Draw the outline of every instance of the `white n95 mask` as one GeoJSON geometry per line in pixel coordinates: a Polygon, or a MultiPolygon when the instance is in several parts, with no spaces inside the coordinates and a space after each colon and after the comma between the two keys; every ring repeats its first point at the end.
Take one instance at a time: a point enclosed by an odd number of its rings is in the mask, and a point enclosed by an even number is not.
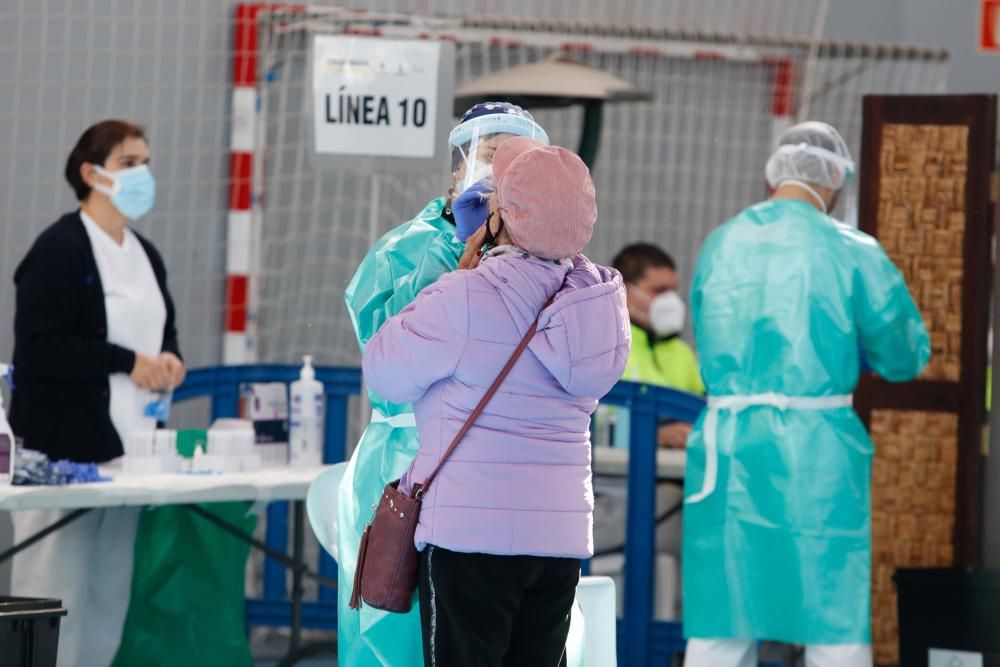
{"type": "Polygon", "coordinates": [[[662,337],[677,335],[684,329],[686,314],[686,305],[676,291],[671,290],[660,294],[651,300],[649,313],[650,323],[655,334],[662,337]]]}

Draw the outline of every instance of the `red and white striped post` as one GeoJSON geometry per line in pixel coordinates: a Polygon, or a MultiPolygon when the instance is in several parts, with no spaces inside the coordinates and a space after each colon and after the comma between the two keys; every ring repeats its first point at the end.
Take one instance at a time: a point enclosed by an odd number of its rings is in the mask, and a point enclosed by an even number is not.
{"type": "Polygon", "coordinates": [[[233,75],[230,152],[229,208],[227,219],[226,267],[226,296],[224,324],[223,364],[253,363],[257,356],[256,326],[255,259],[260,237],[259,216],[254,212],[259,203],[254,187],[254,165],[257,149],[257,69],[259,38],[258,14],[263,11],[304,12],[305,6],[265,3],[241,3],[235,7],[235,28],[233,52],[233,75]]]}
{"type": "Polygon", "coordinates": [[[235,33],[234,38],[230,154],[229,209],[227,219],[225,328],[223,350],[223,364],[240,364],[254,361],[255,347],[248,335],[248,321],[252,267],[253,225],[253,212],[254,200],[252,172],[256,133],[257,15],[263,5],[241,4],[236,7],[235,33]]]}
{"type": "Polygon", "coordinates": [[[794,112],[795,69],[793,60],[788,58],[774,60],[775,72],[772,96],[772,139],[775,147],[780,136],[792,123],[794,112]]]}

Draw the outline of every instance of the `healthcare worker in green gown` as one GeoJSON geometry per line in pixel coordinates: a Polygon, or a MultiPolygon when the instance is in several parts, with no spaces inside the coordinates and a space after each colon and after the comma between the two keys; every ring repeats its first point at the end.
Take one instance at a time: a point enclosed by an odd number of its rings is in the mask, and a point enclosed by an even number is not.
{"type": "Polygon", "coordinates": [[[709,402],[689,440],[683,534],[684,631],[689,639],[686,666],[745,667],[756,664],[756,642],[762,639],[806,645],[807,667],[858,667],[872,665],[870,642],[870,480],[873,446],[851,404],[863,356],[873,371],[890,381],[908,381],[920,374],[931,354],[927,331],[901,275],[875,239],[826,215],[855,171],[846,143],[830,125],[810,121],[785,130],[765,169],[773,197],[744,211],[708,236],[700,254],[692,287],[693,325],[709,402]]]}
{"type": "MultiPolygon", "coordinates": [[[[411,303],[420,291],[445,273],[456,269],[465,247],[465,239],[456,235],[455,219],[451,210],[452,198],[491,175],[493,153],[501,142],[513,136],[530,136],[548,144],[548,136],[526,111],[514,105],[499,102],[478,104],[470,109],[451,133],[453,187],[448,196],[434,199],[414,218],[384,235],[366,255],[345,292],[346,304],[362,349],[383,324],[411,303]]],[[[352,667],[384,665],[395,667],[423,665],[423,650],[419,611],[416,600],[409,614],[386,613],[365,605],[359,610],[351,610],[348,604],[361,534],[372,517],[372,509],[386,483],[402,476],[418,450],[418,437],[411,406],[390,403],[369,391],[373,411],[371,422],[351,457],[338,497],[339,581],[348,583],[342,587],[338,608],[339,664],[352,667]]],[[[483,223],[488,209],[482,207],[483,223]]]]}

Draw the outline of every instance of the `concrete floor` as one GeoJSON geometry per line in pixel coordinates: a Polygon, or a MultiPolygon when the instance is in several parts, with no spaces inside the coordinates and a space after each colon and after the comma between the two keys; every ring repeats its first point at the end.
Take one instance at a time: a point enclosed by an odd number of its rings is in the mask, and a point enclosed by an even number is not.
{"type": "MultiPolygon", "coordinates": [[[[251,652],[254,658],[254,667],[276,667],[287,652],[289,639],[287,630],[273,630],[257,629],[251,633],[251,652]]],[[[296,667],[336,667],[337,663],[336,656],[331,654],[306,659],[297,663],[296,667]]],[[[313,641],[321,641],[328,642],[335,638],[335,633],[304,631],[303,642],[307,644],[313,641]]]]}

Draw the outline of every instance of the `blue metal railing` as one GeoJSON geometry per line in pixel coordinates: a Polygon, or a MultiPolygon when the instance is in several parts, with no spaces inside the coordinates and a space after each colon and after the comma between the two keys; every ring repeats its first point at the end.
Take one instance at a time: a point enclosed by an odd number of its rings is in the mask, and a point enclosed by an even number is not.
{"type": "MultiPolygon", "coordinates": [[[[680,623],[654,621],[653,614],[655,543],[656,434],[660,419],[694,422],[704,407],[704,401],[699,397],[668,389],[620,381],[601,403],[630,409],[628,501],[625,553],[623,617],[618,626],[619,664],[625,667],[669,664],[670,656],[683,651],[684,645],[680,623]]],[[[227,366],[192,370],[182,387],[175,391],[174,400],[181,401],[210,396],[212,419],[237,416],[241,384],[261,382],[291,382],[298,379],[298,366],[256,365],[252,366],[227,366]]],[[[324,384],[326,399],[326,419],[325,462],[333,463],[344,460],[347,447],[348,399],[360,392],[361,374],[358,368],[316,368],[316,378],[324,384]]],[[[277,563],[267,559],[264,574],[264,598],[247,600],[247,623],[253,626],[288,626],[291,614],[284,569],[277,563]]],[[[304,627],[316,629],[336,629],[337,592],[320,586],[319,600],[303,606],[304,627]]],[[[288,547],[288,502],[275,502],[268,507],[266,541],[273,548],[286,551],[288,547]]],[[[319,573],[335,578],[337,565],[323,552],[319,573]]]]}
{"type": "MultiPolygon", "coordinates": [[[[238,416],[240,387],[247,383],[292,382],[298,379],[300,369],[296,366],[275,365],[227,366],[191,370],[182,386],[174,392],[176,402],[202,397],[211,397],[211,419],[238,416]]],[[[347,449],[348,403],[350,396],[358,394],[361,386],[361,369],[321,367],[316,369],[316,379],[323,383],[326,398],[324,463],[335,463],[344,460],[347,449]]],[[[247,604],[247,625],[281,627],[288,626],[291,618],[291,604],[288,598],[286,569],[268,557],[265,561],[263,599],[248,599],[247,604]]],[[[304,628],[336,630],[337,591],[320,585],[318,601],[303,606],[304,628]]],[[[272,549],[288,552],[288,502],[274,502],[268,506],[265,540],[272,549]]],[[[321,549],[319,573],[332,579],[337,577],[336,563],[321,549]]]]}
{"type": "Polygon", "coordinates": [[[603,400],[604,404],[630,409],[629,453],[624,577],[624,610],[618,625],[618,645],[619,666],[668,665],[672,655],[684,651],[684,642],[680,623],[653,620],[654,592],[657,430],[661,419],[695,422],[706,402],[700,397],[673,390],[628,382],[619,382],[603,400]]]}

